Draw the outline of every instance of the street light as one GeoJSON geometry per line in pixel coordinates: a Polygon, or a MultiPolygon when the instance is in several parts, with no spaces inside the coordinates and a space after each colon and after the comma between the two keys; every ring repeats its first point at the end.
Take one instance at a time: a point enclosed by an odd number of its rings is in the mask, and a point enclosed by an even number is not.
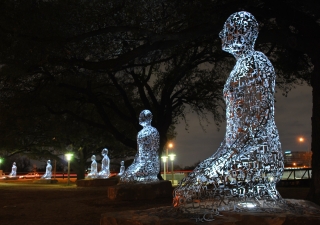
{"type": "Polygon", "coordinates": [[[163,169],[164,167],[164,180],[166,180],[166,166],[167,158],[169,157],[165,156],[160,157],[162,158],[164,165],[163,169]]]}
{"type": "Polygon", "coordinates": [[[73,155],[72,153],[68,153],[64,155],[66,156],[68,163],[68,181],[67,185],[70,185],[70,161],[73,155]]]}
{"type": "Polygon", "coordinates": [[[169,155],[171,162],[172,169],[171,167],[172,182],[172,186],[174,182],[173,164],[174,158],[176,155],[172,153],[170,154],[169,155]]]}
{"type": "Polygon", "coordinates": [[[305,161],[307,161],[308,165],[308,167],[311,167],[311,158],[312,154],[309,147],[309,143],[308,139],[302,136],[298,138],[298,140],[302,145],[304,142],[305,146],[306,144],[307,152],[303,154],[306,155],[303,157],[306,157],[305,161]]]}
{"type": "MultiPolygon", "coordinates": [[[[167,145],[166,152],[166,157],[168,158],[169,157],[168,152],[169,147],[171,150],[173,147],[173,143],[171,142],[170,141],[167,145]]],[[[169,171],[168,164],[167,165],[167,169],[166,167],[167,171],[169,171]]]]}

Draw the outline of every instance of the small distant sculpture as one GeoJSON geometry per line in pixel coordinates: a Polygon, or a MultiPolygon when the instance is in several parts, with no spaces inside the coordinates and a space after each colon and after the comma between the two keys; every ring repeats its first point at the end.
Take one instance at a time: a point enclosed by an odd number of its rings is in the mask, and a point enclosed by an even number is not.
{"type": "Polygon", "coordinates": [[[140,113],[139,120],[139,124],[144,128],[137,134],[137,139],[138,151],[132,164],[127,169],[121,177],[119,182],[149,182],[158,181],[157,175],[160,170],[160,162],[158,154],[159,146],[159,141],[160,137],[157,129],[151,126],[152,117],[152,113],[148,110],[144,110],[140,113]]]}
{"type": "Polygon", "coordinates": [[[17,169],[16,162],[13,162],[12,170],[10,174],[9,175],[9,176],[14,177],[16,177],[17,169]]]}
{"type": "Polygon", "coordinates": [[[46,170],[45,174],[40,178],[42,179],[51,179],[52,175],[52,169],[51,160],[48,160],[47,163],[46,170]]]}
{"type": "Polygon", "coordinates": [[[91,160],[92,161],[91,165],[91,169],[90,173],[86,176],[86,178],[90,178],[93,179],[98,177],[98,172],[97,167],[96,156],[94,155],[92,155],[91,160]]]}
{"type": "Polygon", "coordinates": [[[102,154],[103,158],[101,162],[101,170],[98,175],[99,178],[101,178],[105,179],[109,177],[110,175],[110,170],[109,168],[110,164],[110,160],[107,154],[108,154],[108,150],[109,149],[105,148],[102,150],[102,154]]]}
{"type": "Polygon", "coordinates": [[[118,176],[122,176],[125,171],[124,161],[121,161],[120,173],[119,171],[118,176]]]}
{"type": "Polygon", "coordinates": [[[276,183],[280,180],[283,173],[283,158],[279,136],[274,117],[275,71],[270,61],[263,53],[254,50],[254,44],[258,35],[259,26],[253,15],[244,11],[233,13],[227,20],[219,35],[222,40],[222,49],[236,57],[236,64],[230,74],[224,86],[223,94],[226,104],[226,132],[225,137],[220,146],[214,154],[199,164],[187,177],[183,179],[174,191],[173,203],[175,207],[188,210],[191,208],[212,211],[219,210],[245,208],[274,207],[277,203],[282,204],[282,199],[276,188],[276,183]]]}

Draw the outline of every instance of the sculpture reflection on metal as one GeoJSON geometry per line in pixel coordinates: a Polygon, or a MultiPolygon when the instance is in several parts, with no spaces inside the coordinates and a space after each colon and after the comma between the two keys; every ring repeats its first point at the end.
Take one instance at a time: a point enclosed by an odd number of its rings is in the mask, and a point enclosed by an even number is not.
{"type": "Polygon", "coordinates": [[[118,176],[122,176],[125,171],[124,161],[121,161],[120,172],[119,170],[118,176]]]}
{"type": "Polygon", "coordinates": [[[108,150],[109,149],[105,148],[103,149],[101,155],[102,153],[103,158],[101,162],[101,170],[98,175],[98,178],[106,179],[107,178],[110,176],[110,168],[109,170],[110,164],[110,160],[108,156],[108,150]]]}
{"type": "Polygon", "coordinates": [[[138,132],[137,139],[138,151],[136,155],[132,164],[127,169],[121,177],[119,181],[123,183],[130,182],[149,182],[158,181],[157,175],[160,171],[160,162],[158,154],[159,148],[159,143],[160,137],[157,129],[151,126],[152,117],[152,113],[148,110],[144,110],[140,113],[139,120],[139,124],[144,128],[138,132]]]}
{"type": "Polygon", "coordinates": [[[46,170],[45,174],[40,178],[42,179],[51,179],[52,175],[52,167],[51,162],[49,159],[47,162],[46,170]]]}
{"type": "Polygon", "coordinates": [[[92,155],[91,159],[92,163],[91,164],[91,168],[90,173],[87,173],[89,174],[85,177],[88,178],[94,179],[98,177],[98,172],[97,167],[96,156],[94,155],[92,155]]]}
{"type": "Polygon", "coordinates": [[[263,53],[254,50],[254,46],[258,33],[258,24],[255,18],[250,13],[242,11],[232,14],[225,23],[223,29],[219,35],[222,40],[222,49],[232,54],[236,59],[236,63],[228,78],[224,87],[223,93],[226,104],[226,132],[225,137],[217,151],[210,157],[199,164],[189,176],[183,179],[175,190],[173,202],[174,206],[185,212],[205,212],[209,212],[225,210],[237,210],[253,208],[273,208],[282,203],[282,199],[276,188],[276,183],[280,180],[283,173],[283,157],[277,128],[275,124],[274,111],[275,72],[271,63],[263,53]]]}
{"type": "Polygon", "coordinates": [[[16,162],[13,162],[13,164],[11,172],[9,175],[11,177],[16,177],[17,171],[17,169],[16,162]]]}

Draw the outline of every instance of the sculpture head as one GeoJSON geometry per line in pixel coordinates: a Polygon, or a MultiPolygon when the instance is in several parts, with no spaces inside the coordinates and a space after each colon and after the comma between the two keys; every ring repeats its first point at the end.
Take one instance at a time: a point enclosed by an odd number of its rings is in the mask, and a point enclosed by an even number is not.
{"type": "Polygon", "coordinates": [[[108,150],[109,149],[105,148],[103,149],[101,154],[104,156],[108,154],[108,150]]]}
{"type": "Polygon", "coordinates": [[[219,35],[222,41],[222,50],[232,54],[237,58],[240,55],[245,51],[249,50],[253,50],[254,45],[258,35],[258,31],[259,25],[255,18],[250,12],[241,11],[232,14],[226,21],[222,30],[219,35]]]}
{"type": "Polygon", "coordinates": [[[124,161],[121,161],[121,166],[124,166],[124,161]]]}
{"type": "Polygon", "coordinates": [[[96,156],[94,155],[92,155],[91,160],[91,161],[95,161],[96,160],[96,156]]]}
{"type": "Polygon", "coordinates": [[[146,126],[150,126],[151,125],[152,117],[153,117],[151,112],[148,110],[144,110],[140,113],[139,118],[139,124],[144,127],[146,126]]]}
{"type": "Polygon", "coordinates": [[[13,166],[16,166],[16,162],[13,162],[13,166]]]}
{"type": "Polygon", "coordinates": [[[51,160],[47,160],[47,164],[51,164],[51,160]]]}

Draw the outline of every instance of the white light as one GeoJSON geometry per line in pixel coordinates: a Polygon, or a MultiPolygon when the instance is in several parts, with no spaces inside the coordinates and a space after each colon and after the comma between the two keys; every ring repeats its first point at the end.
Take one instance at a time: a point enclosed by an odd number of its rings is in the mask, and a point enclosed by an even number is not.
{"type": "Polygon", "coordinates": [[[173,154],[170,154],[168,155],[171,161],[173,161],[176,155],[172,153],[173,154]]]}
{"type": "Polygon", "coordinates": [[[70,161],[72,159],[73,155],[72,153],[68,153],[66,154],[65,154],[67,161],[70,161]]]}
{"type": "Polygon", "coordinates": [[[247,203],[240,203],[237,205],[248,208],[253,208],[257,206],[255,204],[250,202],[245,202],[247,203]]]}
{"type": "Polygon", "coordinates": [[[163,162],[166,162],[168,157],[164,156],[161,157],[163,162]]]}

